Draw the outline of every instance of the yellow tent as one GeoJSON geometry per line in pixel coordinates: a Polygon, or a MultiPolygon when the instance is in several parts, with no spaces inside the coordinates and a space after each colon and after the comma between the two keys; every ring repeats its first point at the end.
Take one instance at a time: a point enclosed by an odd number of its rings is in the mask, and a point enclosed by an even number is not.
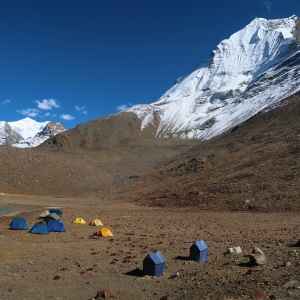
{"type": "Polygon", "coordinates": [[[111,231],[107,228],[101,228],[103,229],[99,229],[96,233],[95,235],[105,237],[112,237],[114,236],[111,231]]]}
{"type": "Polygon", "coordinates": [[[80,218],[76,218],[73,222],[73,224],[85,224],[87,223],[83,220],[85,219],[80,218]]]}
{"type": "Polygon", "coordinates": [[[98,219],[96,219],[92,221],[88,224],[90,225],[95,226],[103,226],[103,223],[98,219]]]}

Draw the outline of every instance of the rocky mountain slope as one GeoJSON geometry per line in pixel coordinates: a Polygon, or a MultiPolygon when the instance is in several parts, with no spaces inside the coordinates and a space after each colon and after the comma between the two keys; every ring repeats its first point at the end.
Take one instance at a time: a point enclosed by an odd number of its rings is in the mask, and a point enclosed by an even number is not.
{"type": "Polygon", "coordinates": [[[173,206],[177,207],[189,205],[201,209],[213,210],[218,209],[265,211],[291,211],[300,209],[300,127],[299,123],[300,109],[300,92],[278,103],[278,108],[265,112],[261,112],[238,126],[211,140],[202,142],[185,152],[174,157],[170,160],[157,165],[154,172],[128,180],[128,189],[120,187],[120,197],[128,197],[135,191],[134,199],[143,205],[152,206],[173,206]]]}
{"type": "Polygon", "coordinates": [[[60,123],[55,123],[48,121],[42,122],[38,122],[28,117],[18,121],[10,122],[0,121],[0,145],[12,145],[16,147],[23,148],[35,147],[43,142],[48,139],[48,138],[66,130],[64,126],[60,123]]]}
{"type": "MultiPolygon", "coordinates": [[[[99,200],[112,199],[118,202],[133,202],[148,206],[172,207],[189,206],[200,209],[222,210],[285,211],[300,211],[299,199],[300,195],[300,127],[299,123],[300,107],[300,95],[296,94],[280,102],[273,110],[261,112],[247,121],[215,138],[205,141],[185,141],[181,144],[174,140],[127,139],[109,147],[93,149],[73,146],[77,144],[77,134],[72,141],[72,135],[68,136],[68,146],[48,148],[48,142],[33,149],[19,149],[7,146],[0,146],[0,191],[13,194],[42,195],[61,197],[94,197],[99,200]]],[[[89,141],[93,136],[84,135],[82,139],[89,141]]]]}

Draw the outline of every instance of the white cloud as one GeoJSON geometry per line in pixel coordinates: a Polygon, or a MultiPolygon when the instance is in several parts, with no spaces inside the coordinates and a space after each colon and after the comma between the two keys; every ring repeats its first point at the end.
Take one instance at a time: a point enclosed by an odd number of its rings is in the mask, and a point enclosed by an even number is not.
{"type": "Polygon", "coordinates": [[[67,114],[63,114],[59,116],[61,117],[60,118],[68,121],[71,120],[75,119],[74,118],[73,116],[67,114]]]}
{"type": "Polygon", "coordinates": [[[267,10],[270,12],[272,8],[273,4],[273,2],[269,1],[263,1],[263,5],[266,6],[267,10]]]}
{"type": "Polygon", "coordinates": [[[87,115],[87,111],[86,111],[84,106],[81,107],[77,105],[75,107],[76,110],[86,115],[87,115]]]}
{"type": "Polygon", "coordinates": [[[28,117],[36,117],[39,113],[40,111],[34,108],[28,108],[30,109],[21,110],[17,110],[17,112],[28,117]]]}
{"type": "Polygon", "coordinates": [[[129,104],[123,104],[119,106],[116,108],[118,112],[119,111],[123,111],[128,109],[132,106],[134,105],[131,103],[127,103],[129,104]]]}
{"type": "Polygon", "coordinates": [[[78,111],[84,110],[85,107],[84,106],[80,107],[77,105],[76,104],[75,109],[78,111]]]}
{"type": "Polygon", "coordinates": [[[6,104],[11,103],[11,100],[7,99],[3,101],[2,104],[2,105],[6,104]]]}
{"type": "Polygon", "coordinates": [[[45,110],[51,110],[53,108],[59,108],[60,106],[58,101],[54,99],[50,98],[51,99],[44,99],[41,101],[38,100],[34,101],[38,104],[38,108],[45,110]]]}

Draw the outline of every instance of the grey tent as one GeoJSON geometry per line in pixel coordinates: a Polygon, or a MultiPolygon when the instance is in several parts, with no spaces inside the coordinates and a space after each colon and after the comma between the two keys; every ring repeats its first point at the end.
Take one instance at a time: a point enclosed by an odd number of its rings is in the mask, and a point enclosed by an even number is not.
{"type": "Polygon", "coordinates": [[[49,214],[45,217],[51,219],[55,220],[59,220],[62,218],[60,216],[55,213],[51,213],[49,214]]]}
{"type": "Polygon", "coordinates": [[[39,218],[43,218],[48,216],[50,214],[49,210],[47,210],[43,212],[39,217],[39,218]]]}

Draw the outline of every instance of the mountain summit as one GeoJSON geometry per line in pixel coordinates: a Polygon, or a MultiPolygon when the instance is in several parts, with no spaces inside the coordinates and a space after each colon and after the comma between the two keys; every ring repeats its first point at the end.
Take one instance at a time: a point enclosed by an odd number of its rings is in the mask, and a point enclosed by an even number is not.
{"type": "Polygon", "coordinates": [[[149,105],[136,105],[126,111],[135,113],[141,121],[141,130],[152,128],[152,135],[161,138],[186,138],[209,139],[233,127],[251,117],[264,109],[270,108],[279,101],[297,92],[300,88],[299,68],[300,64],[300,20],[296,15],[286,19],[268,20],[261,18],[257,18],[244,28],[220,43],[215,49],[207,60],[199,64],[187,75],[178,79],[174,85],[155,102],[149,105]]]}
{"type": "Polygon", "coordinates": [[[6,144],[21,148],[25,148],[34,147],[40,144],[50,137],[55,135],[66,130],[64,126],[60,123],[54,123],[50,121],[38,122],[28,117],[21,120],[12,122],[0,121],[0,144],[6,144]]]}

